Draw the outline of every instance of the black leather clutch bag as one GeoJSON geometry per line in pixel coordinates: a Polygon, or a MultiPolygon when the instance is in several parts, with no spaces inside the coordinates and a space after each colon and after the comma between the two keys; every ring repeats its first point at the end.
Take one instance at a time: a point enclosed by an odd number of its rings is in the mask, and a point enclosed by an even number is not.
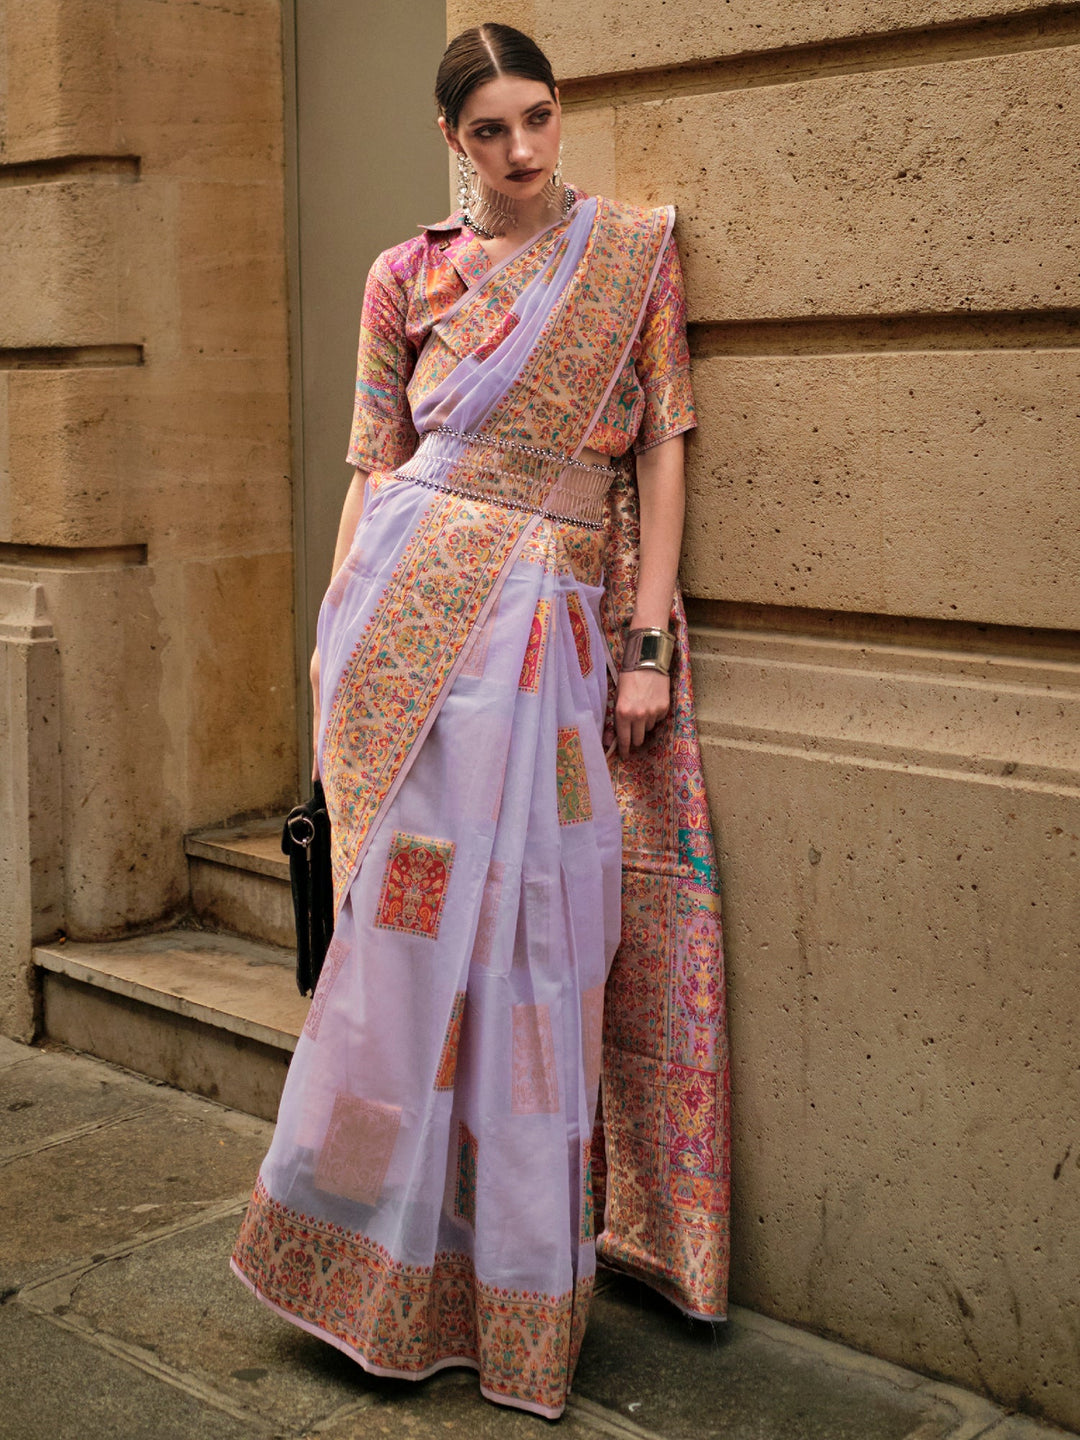
{"type": "Polygon", "coordinates": [[[288,857],[297,938],[296,981],[301,996],[314,992],[334,926],[330,842],[330,825],[322,783],[316,780],[312,799],[293,808],[285,819],[282,838],[282,851],[288,857]]]}

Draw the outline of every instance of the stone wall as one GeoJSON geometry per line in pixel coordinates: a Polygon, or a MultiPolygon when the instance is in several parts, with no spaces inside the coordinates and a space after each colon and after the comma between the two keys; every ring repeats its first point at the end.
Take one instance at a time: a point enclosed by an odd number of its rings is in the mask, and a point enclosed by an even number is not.
{"type": "MultiPolygon", "coordinates": [[[[52,636],[58,658],[58,711],[46,715],[24,682],[4,690],[3,741],[52,724],[59,744],[45,788],[58,779],[60,856],[30,855],[27,862],[60,878],[60,900],[19,919],[23,930],[97,937],[163,920],[187,903],[183,834],[198,825],[282,805],[296,786],[283,159],[281,15],[278,0],[241,0],[215,7],[184,0],[0,0],[0,605],[0,642],[25,649],[26,614],[52,636]]],[[[11,1000],[0,1020],[9,1033],[26,1034],[32,1021],[25,947],[4,959],[11,1000]]],[[[33,793],[25,801],[19,834],[35,834],[33,793]]],[[[20,649],[6,670],[24,672],[20,649]]]]}
{"type": "Polygon", "coordinates": [[[689,456],[690,507],[683,571],[694,626],[699,710],[723,865],[734,1069],[734,1298],[753,1307],[1080,1428],[1080,1226],[1076,977],[1080,928],[1080,557],[1077,168],[1080,6],[995,0],[697,0],[507,3],[450,0],[448,30],[495,18],[533,31],[563,82],[568,177],[628,201],[677,203],[701,425],[689,456]]]}

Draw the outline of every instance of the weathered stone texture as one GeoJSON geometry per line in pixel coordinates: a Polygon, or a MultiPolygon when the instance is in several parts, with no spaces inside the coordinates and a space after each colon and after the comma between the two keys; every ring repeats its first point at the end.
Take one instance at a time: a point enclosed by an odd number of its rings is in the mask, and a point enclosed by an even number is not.
{"type": "Polygon", "coordinates": [[[0,260],[0,344],[9,358],[0,379],[1,544],[20,547],[0,555],[44,588],[57,628],[63,675],[63,771],[68,929],[88,937],[157,919],[187,904],[183,832],[242,813],[274,809],[292,795],[296,781],[293,699],[291,523],[283,179],[283,83],[278,0],[211,6],[176,0],[149,6],[136,0],[6,0],[2,38],[6,83],[0,165],[0,226],[7,242],[0,260]]]}
{"type": "Polygon", "coordinates": [[[698,597],[1040,627],[1080,629],[1080,527],[1076,522],[1077,456],[1080,452],[1080,351],[1005,350],[812,356],[720,356],[699,360],[694,375],[701,427],[689,448],[688,520],[683,576],[688,592],[698,597]]]}
{"type": "Polygon", "coordinates": [[[143,367],[0,371],[0,397],[6,392],[10,418],[9,467],[19,483],[9,489],[4,539],[20,544],[106,546],[153,542],[153,554],[177,558],[213,556],[235,552],[238,535],[252,552],[273,551],[288,543],[289,481],[280,435],[283,416],[277,364],[267,358],[240,366],[226,356],[164,366],[150,361],[143,367]]]}
{"type": "Polygon", "coordinates": [[[283,144],[279,0],[243,0],[231,5],[206,5],[197,0],[166,0],[150,5],[133,0],[6,0],[4,20],[6,99],[0,160],[13,164],[74,155],[138,155],[154,172],[206,181],[250,183],[266,167],[265,183],[272,187],[283,144]]]}
{"type": "Polygon", "coordinates": [[[928,672],[926,653],[853,645],[862,673],[834,646],[798,640],[778,655],[776,642],[705,631],[698,673],[711,803],[720,820],[735,1073],[735,1291],[741,1302],[850,1339],[864,1348],[1078,1424],[1074,1337],[1058,1318],[1069,1311],[1080,1254],[1074,1218],[1079,1174],[1070,1138],[1077,1109],[1075,963],[1080,920],[1080,777],[1076,757],[1080,671],[1077,667],[958,662],[947,675],[928,672]]]}
{"type": "Polygon", "coordinates": [[[30,958],[32,943],[51,937],[62,922],[64,900],[60,768],[60,697],[58,649],[42,586],[0,576],[0,834],[3,838],[3,858],[0,864],[0,1033],[23,1039],[32,1038],[36,1017],[30,958]]]}
{"type": "Polygon", "coordinates": [[[1051,308],[1080,303],[1080,227],[1076,212],[1075,138],[1080,127],[1080,48],[825,78],[810,82],[630,104],[615,109],[616,185],[621,199],[677,204],[693,321],[813,315],[1051,308]]]}
{"type": "Polygon", "coordinates": [[[1068,11],[1069,0],[930,0],[833,0],[829,3],[794,4],[787,0],[708,0],[664,0],[662,6],[648,0],[603,0],[591,5],[576,0],[502,0],[449,0],[448,35],[489,20],[514,25],[535,36],[550,58],[558,79],[620,74],[786,48],[914,31],[909,42],[915,51],[936,26],[1068,11]]]}

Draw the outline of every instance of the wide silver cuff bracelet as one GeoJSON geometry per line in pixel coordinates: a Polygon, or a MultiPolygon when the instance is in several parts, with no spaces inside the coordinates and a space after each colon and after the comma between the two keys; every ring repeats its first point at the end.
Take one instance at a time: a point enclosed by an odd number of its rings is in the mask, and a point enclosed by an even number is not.
{"type": "Polygon", "coordinates": [[[657,628],[639,628],[628,631],[620,669],[624,672],[644,669],[657,671],[665,676],[669,674],[675,645],[675,636],[668,631],[657,628]]]}

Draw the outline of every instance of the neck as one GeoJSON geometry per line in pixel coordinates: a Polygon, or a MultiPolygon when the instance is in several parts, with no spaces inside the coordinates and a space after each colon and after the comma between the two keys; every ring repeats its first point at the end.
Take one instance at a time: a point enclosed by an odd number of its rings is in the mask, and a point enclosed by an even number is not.
{"type": "Polygon", "coordinates": [[[510,201],[510,208],[515,218],[512,228],[508,228],[505,233],[506,238],[510,240],[523,241],[558,219],[562,212],[563,192],[560,188],[557,199],[553,199],[542,192],[535,196],[519,202],[510,201]]]}

